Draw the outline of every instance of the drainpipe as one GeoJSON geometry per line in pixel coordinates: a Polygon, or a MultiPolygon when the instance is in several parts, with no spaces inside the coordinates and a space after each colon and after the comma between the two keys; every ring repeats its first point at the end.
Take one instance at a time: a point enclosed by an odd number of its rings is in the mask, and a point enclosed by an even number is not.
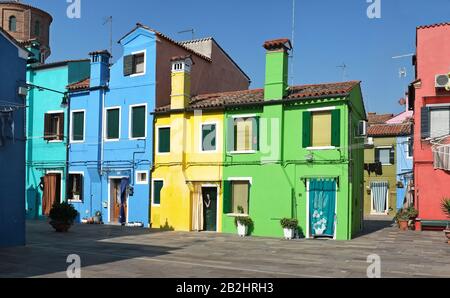
{"type": "Polygon", "coordinates": [[[103,169],[104,149],[104,129],[105,113],[104,109],[105,103],[105,98],[106,90],[102,89],[101,90],[102,94],[101,113],[102,117],[101,122],[101,138],[100,145],[101,143],[100,155],[101,153],[100,160],[99,175],[102,180],[103,173],[103,169]]]}

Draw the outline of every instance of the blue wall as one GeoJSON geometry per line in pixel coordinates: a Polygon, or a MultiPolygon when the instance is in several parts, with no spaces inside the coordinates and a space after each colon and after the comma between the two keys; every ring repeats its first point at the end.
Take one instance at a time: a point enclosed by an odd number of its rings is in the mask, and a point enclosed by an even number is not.
{"type": "Polygon", "coordinates": [[[402,209],[408,184],[412,179],[413,175],[412,170],[413,172],[413,158],[408,156],[408,147],[409,137],[398,137],[397,140],[397,181],[402,182],[404,187],[402,188],[397,188],[397,209],[402,209]]]}
{"type": "Polygon", "coordinates": [[[109,182],[112,177],[128,177],[134,189],[134,195],[128,198],[128,211],[127,222],[140,222],[148,226],[149,218],[150,183],[144,184],[135,184],[136,171],[146,171],[148,180],[150,180],[150,171],[152,160],[153,116],[149,114],[155,109],[156,53],[156,37],[152,32],[139,28],[121,41],[123,48],[123,56],[111,67],[109,85],[107,89],[94,90],[97,84],[107,81],[104,77],[109,75],[105,71],[105,66],[98,63],[91,62],[91,90],[72,94],[70,104],[70,110],[86,110],[86,135],[85,142],[71,144],[69,152],[69,173],[84,173],[84,200],[80,202],[72,202],[80,214],[81,218],[90,217],[94,215],[96,211],[102,211],[104,222],[109,223],[109,182]],[[147,137],[143,140],[130,140],[129,130],[130,126],[129,121],[130,106],[137,104],[147,104],[147,137]],[[107,107],[120,107],[120,140],[101,142],[103,123],[102,111],[107,107]],[[146,51],[146,70],[144,75],[126,77],[123,73],[123,57],[138,51],[146,51]]]}
{"type": "MultiPolygon", "coordinates": [[[[24,195],[25,183],[25,137],[24,133],[25,113],[25,98],[18,97],[18,86],[24,86],[26,78],[26,59],[19,58],[19,49],[0,33],[0,111],[5,110],[8,105],[23,107],[14,109],[13,115],[14,123],[14,138],[9,134],[2,146],[0,144],[0,237],[0,246],[13,246],[25,244],[25,199],[24,195]]],[[[5,127],[5,131],[10,130],[5,127]]]]}

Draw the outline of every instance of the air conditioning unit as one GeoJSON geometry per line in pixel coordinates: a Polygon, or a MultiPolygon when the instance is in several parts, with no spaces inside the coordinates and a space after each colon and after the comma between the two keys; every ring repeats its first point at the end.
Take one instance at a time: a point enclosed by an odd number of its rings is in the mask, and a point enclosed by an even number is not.
{"type": "Polygon", "coordinates": [[[365,121],[359,121],[358,126],[357,136],[362,137],[368,136],[367,135],[367,122],[365,121]]]}
{"type": "Polygon", "coordinates": [[[444,88],[448,85],[450,84],[450,78],[449,74],[439,74],[441,75],[436,75],[435,82],[435,87],[438,88],[444,88]]]}
{"type": "Polygon", "coordinates": [[[22,96],[26,97],[28,93],[28,88],[24,87],[19,87],[18,89],[18,93],[21,97],[22,96]]]}
{"type": "Polygon", "coordinates": [[[374,141],[373,137],[368,137],[367,139],[366,137],[365,144],[366,145],[370,146],[374,145],[374,141]]]}

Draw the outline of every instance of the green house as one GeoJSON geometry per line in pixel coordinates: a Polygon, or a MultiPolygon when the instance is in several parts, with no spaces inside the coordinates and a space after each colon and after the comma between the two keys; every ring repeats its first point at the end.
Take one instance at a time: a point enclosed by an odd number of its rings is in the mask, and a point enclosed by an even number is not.
{"type": "Polygon", "coordinates": [[[299,235],[307,238],[318,237],[327,237],[339,240],[349,240],[362,230],[364,187],[364,135],[366,116],[360,85],[358,81],[288,87],[288,53],[292,46],[288,39],[266,41],[266,80],[264,89],[260,89],[216,94],[203,98],[202,105],[207,108],[221,102],[225,103],[225,130],[223,180],[223,209],[222,224],[223,232],[236,233],[235,216],[250,216],[254,223],[250,230],[252,235],[259,236],[280,237],[284,234],[280,224],[281,218],[296,218],[299,222],[299,235]]]}
{"type": "Polygon", "coordinates": [[[90,70],[89,60],[74,60],[43,64],[29,65],[27,72],[27,81],[30,89],[27,96],[26,127],[27,136],[26,149],[26,211],[28,219],[36,219],[45,218],[55,201],[63,202],[66,198],[67,164],[68,128],[68,106],[64,99],[67,85],[81,80],[89,76],[90,70]]]}

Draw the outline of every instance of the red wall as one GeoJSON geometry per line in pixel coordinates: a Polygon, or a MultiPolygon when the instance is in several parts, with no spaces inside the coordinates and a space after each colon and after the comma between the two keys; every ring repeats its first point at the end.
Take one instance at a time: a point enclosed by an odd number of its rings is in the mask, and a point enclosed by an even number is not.
{"type": "Polygon", "coordinates": [[[417,78],[421,80],[421,86],[416,88],[415,109],[415,113],[414,118],[415,122],[414,165],[416,192],[416,206],[419,211],[419,217],[423,219],[432,220],[444,220],[448,219],[441,209],[440,204],[443,198],[450,198],[450,173],[440,170],[435,170],[433,166],[433,158],[430,142],[421,140],[421,108],[429,104],[439,104],[450,103],[450,92],[437,92],[435,85],[435,75],[449,73],[450,71],[450,24],[446,24],[427,28],[417,28],[417,78]]]}

